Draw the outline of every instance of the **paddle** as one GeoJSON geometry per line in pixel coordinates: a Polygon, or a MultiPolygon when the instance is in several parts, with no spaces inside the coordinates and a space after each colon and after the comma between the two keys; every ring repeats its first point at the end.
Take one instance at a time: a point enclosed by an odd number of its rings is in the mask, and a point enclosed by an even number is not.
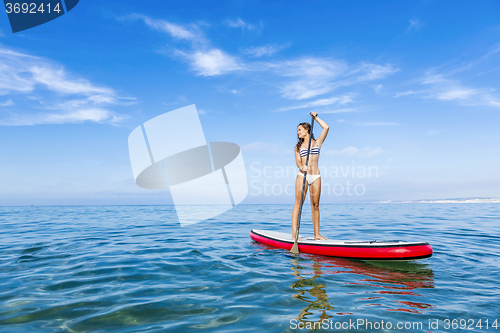
{"type": "MultiPolygon", "coordinates": [[[[299,233],[300,223],[302,208],[304,200],[304,194],[306,181],[307,171],[305,171],[303,177],[303,184],[302,188],[301,199],[298,216],[297,223],[295,239],[294,244],[289,252],[293,254],[297,254],[299,253],[298,244],[299,233]]],[[[310,116],[312,117],[311,124],[310,136],[308,146],[306,161],[306,166],[308,166],[310,147],[313,133],[314,117],[310,116]]]]}

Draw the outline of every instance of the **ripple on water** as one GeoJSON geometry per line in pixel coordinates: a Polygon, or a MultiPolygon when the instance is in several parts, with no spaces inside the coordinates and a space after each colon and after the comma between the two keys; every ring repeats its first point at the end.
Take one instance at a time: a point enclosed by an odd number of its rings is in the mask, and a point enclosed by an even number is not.
{"type": "MultiPolygon", "coordinates": [[[[267,247],[251,242],[248,236],[249,229],[269,229],[289,232],[290,205],[242,205],[207,222],[181,228],[174,224],[175,213],[171,207],[130,206],[90,207],[0,207],[2,221],[0,253],[0,331],[11,332],[29,331],[100,332],[246,332],[250,329],[269,332],[290,331],[290,319],[306,324],[325,320],[368,319],[374,321],[422,321],[452,318],[484,319],[497,317],[499,302],[500,210],[498,205],[460,205],[404,204],[400,205],[322,205],[322,233],[330,238],[427,240],[434,248],[433,258],[416,262],[359,261],[302,254],[293,257],[286,251],[267,247]]],[[[310,210],[305,211],[300,233],[311,234],[310,210]]]]}

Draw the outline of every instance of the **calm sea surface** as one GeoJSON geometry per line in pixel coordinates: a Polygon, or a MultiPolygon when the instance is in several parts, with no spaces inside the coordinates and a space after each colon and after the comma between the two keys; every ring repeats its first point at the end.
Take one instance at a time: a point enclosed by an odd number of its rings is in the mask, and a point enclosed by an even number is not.
{"type": "MultiPolygon", "coordinates": [[[[321,231],[328,238],[377,240],[392,239],[428,241],[434,248],[432,258],[413,262],[390,262],[358,261],[301,254],[294,257],[285,250],[273,249],[252,242],[248,234],[252,228],[290,232],[291,205],[241,205],[213,219],[184,228],[178,226],[173,206],[72,206],[50,207],[0,207],[0,332],[310,332],[314,327],[333,332],[393,331],[410,332],[464,332],[466,327],[477,332],[500,332],[500,204],[389,204],[349,205],[322,205],[321,231]]],[[[309,208],[305,206],[301,234],[306,236],[313,234],[309,208]]]]}

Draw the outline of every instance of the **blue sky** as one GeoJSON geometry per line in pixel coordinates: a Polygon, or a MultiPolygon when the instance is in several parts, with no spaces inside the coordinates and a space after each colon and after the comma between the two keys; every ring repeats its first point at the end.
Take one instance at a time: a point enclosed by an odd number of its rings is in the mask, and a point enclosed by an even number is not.
{"type": "MultiPolygon", "coordinates": [[[[157,115],[191,104],[197,104],[207,141],[228,141],[240,144],[247,169],[250,193],[245,203],[293,203],[293,197],[285,193],[287,184],[294,184],[296,172],[293,152],[298,122],[309,121],[308,112],[314,111],[331,126],[321,154],[323,203],[480,197],[500,197],[499,155],[500,85],[500,4],[496,1],[347,1],[207,2],[185,1],[154,2],[82,0],[71,12],[41,26],[12,35],[6,13],[0,23],[0,205],[59,204],[172,204],[168,191],[143,190],[135,185],[128,155],[127,137],[134,128],[157,115]]],[[[182,138],[172,138],[172,144],[182,144],[182,138]]]]}

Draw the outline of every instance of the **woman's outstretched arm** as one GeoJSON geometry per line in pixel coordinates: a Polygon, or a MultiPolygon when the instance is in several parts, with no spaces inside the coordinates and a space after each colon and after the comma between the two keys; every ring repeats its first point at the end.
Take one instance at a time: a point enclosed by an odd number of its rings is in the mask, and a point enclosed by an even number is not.
{"type": "Polygon", "coordinates": [[[319,148],[321,148],[321,146],[324,141],[325,140],[329,130],[329,126],[322,120],[317,117],[317,113],[315,112],[310,112],[311,116],[313,116],[315,120],[319,123],[322,128],[322,131],[320,135],[316,141],[317,141],[319,148]]]}

